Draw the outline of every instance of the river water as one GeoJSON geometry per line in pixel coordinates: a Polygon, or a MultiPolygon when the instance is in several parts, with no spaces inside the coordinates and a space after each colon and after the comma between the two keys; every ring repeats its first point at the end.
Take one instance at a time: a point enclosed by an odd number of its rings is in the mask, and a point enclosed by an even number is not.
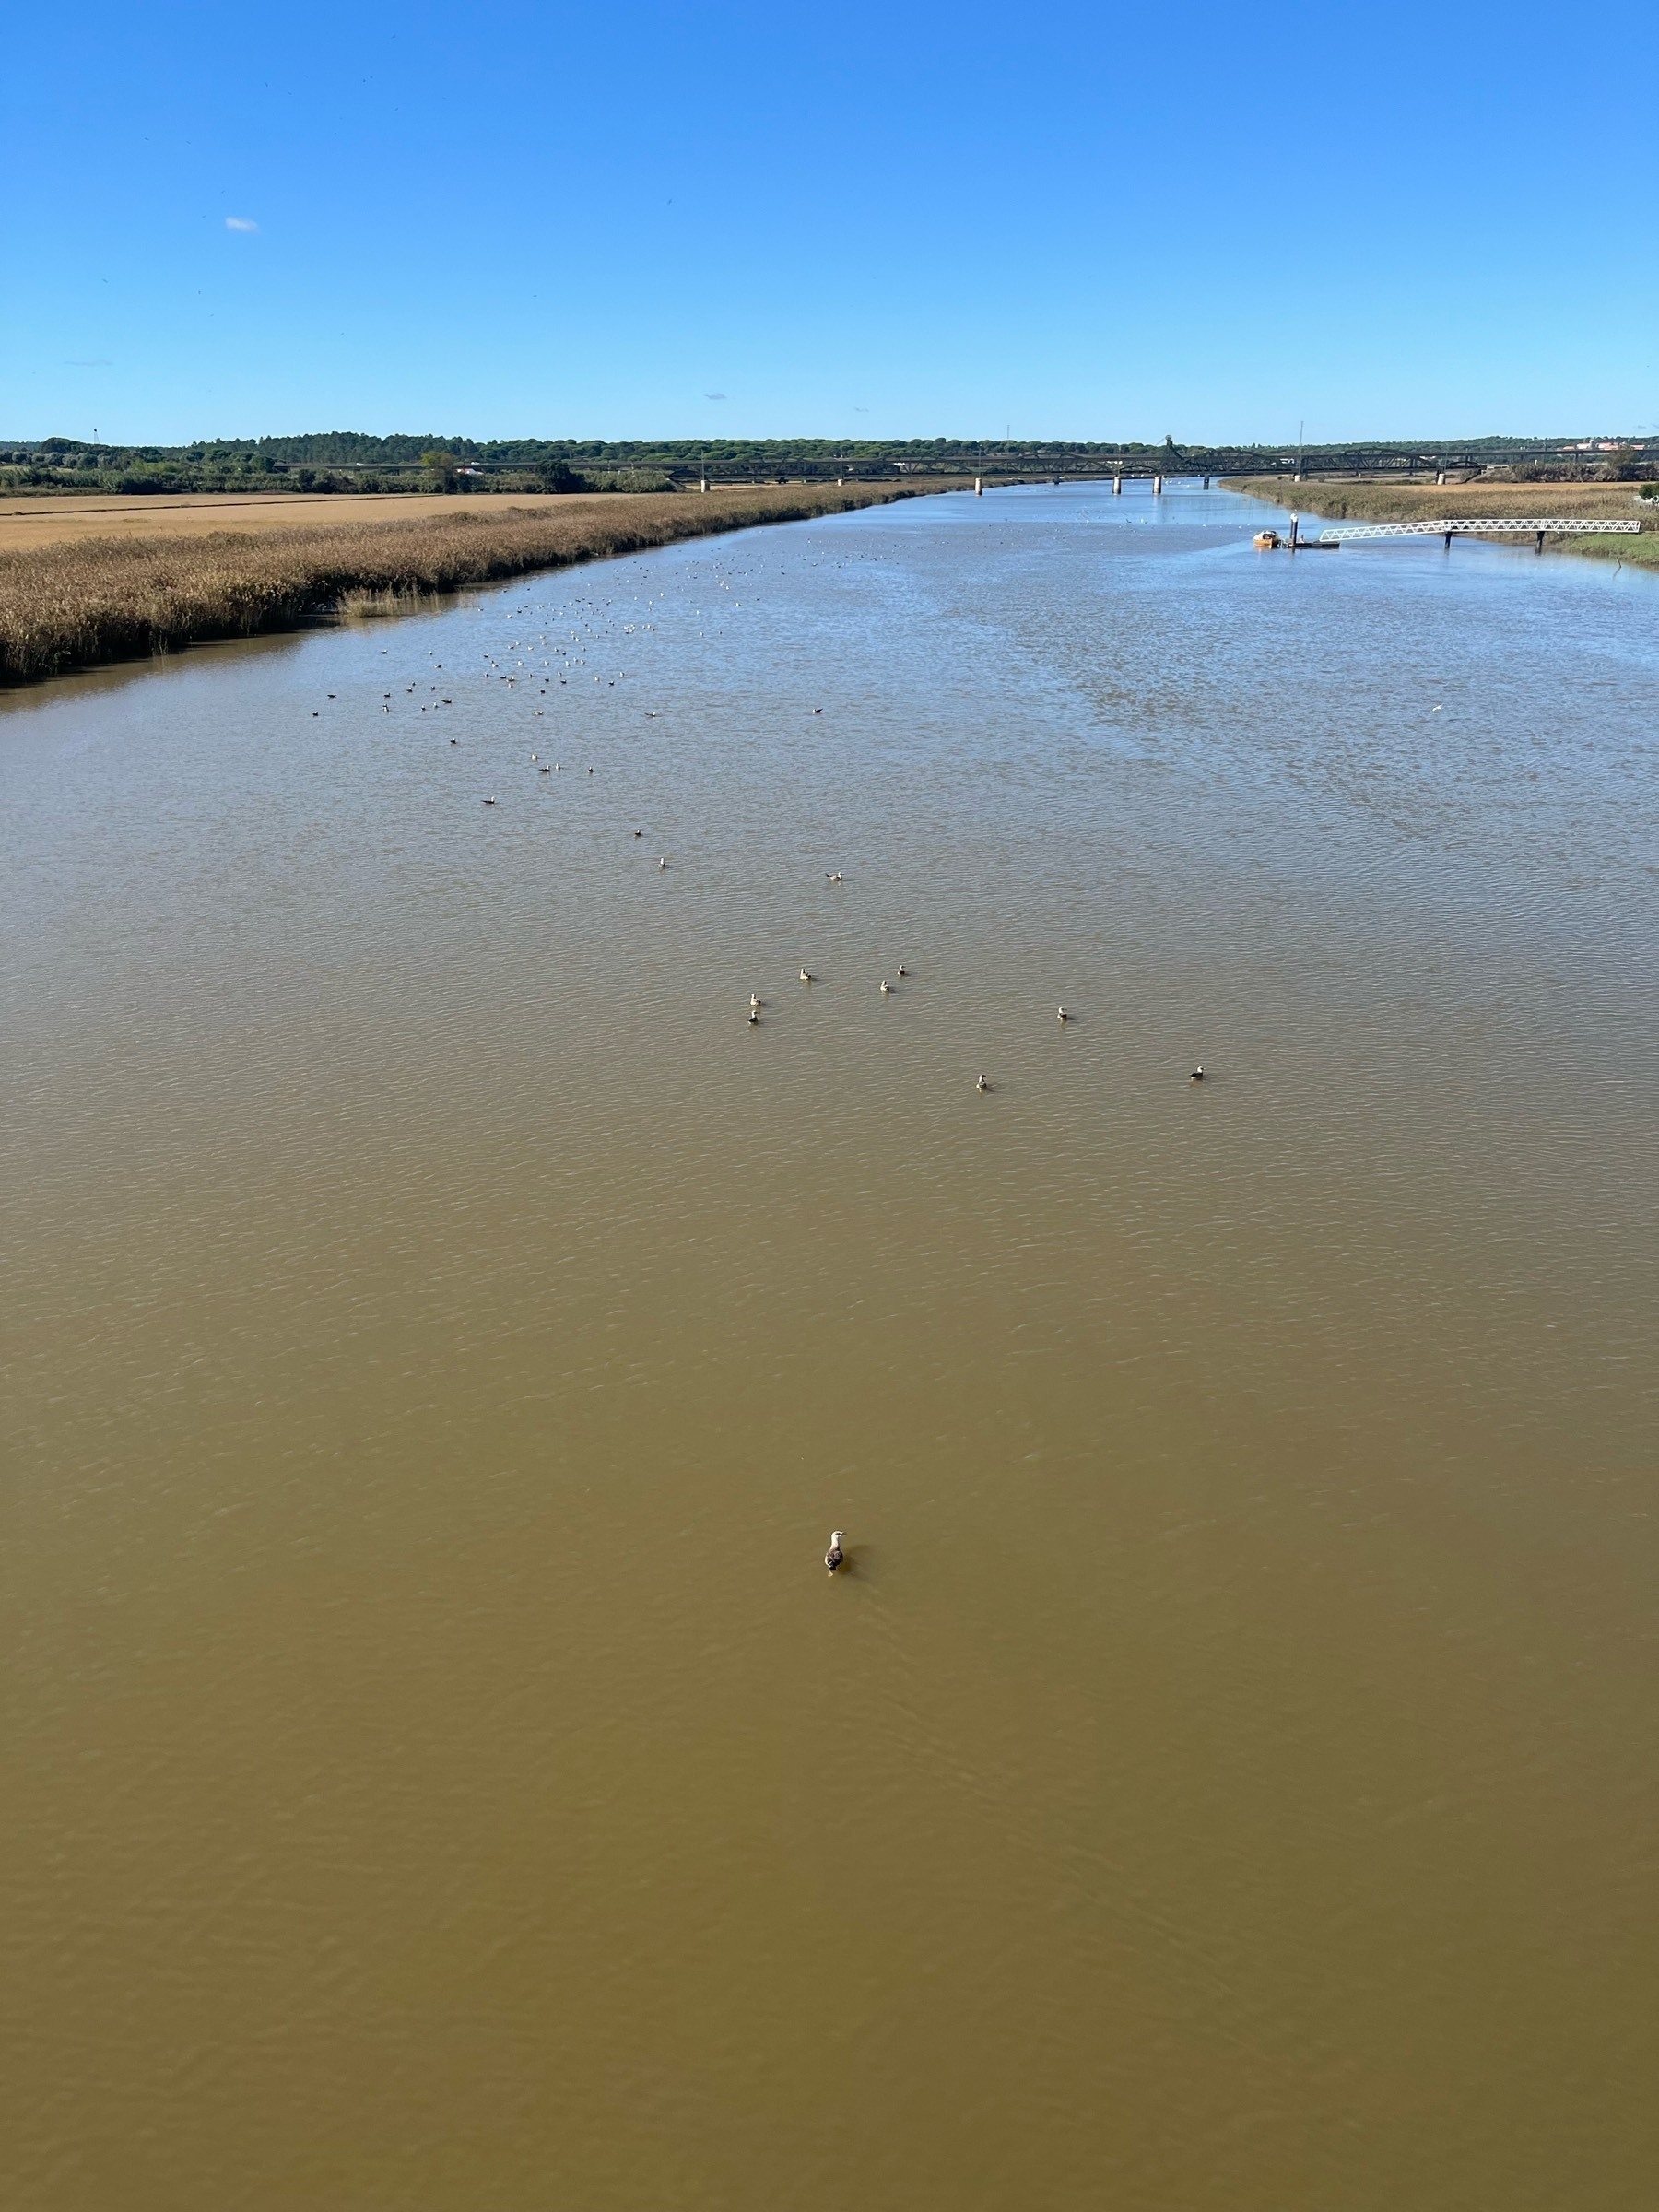
{"type": "Polygon", "coordinates": [[[0,710],[6,1619],[0,2197],[53,2212],[905,2212],[1109,2205],[1124,2212],[1618,2212],[1651,2203],[1659,2027],[1655,1445],[1659,588],[1640,573],[1462,544],[1257,556],[1239,500],[1137,485],[935,498],[520,582],[425,613],[59,683],[0,710]]]}

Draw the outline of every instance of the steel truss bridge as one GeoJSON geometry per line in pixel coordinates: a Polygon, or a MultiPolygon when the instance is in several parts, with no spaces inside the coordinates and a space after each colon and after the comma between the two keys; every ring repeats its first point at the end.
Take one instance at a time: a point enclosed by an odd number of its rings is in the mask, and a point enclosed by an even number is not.
{"type": "Polygon", "coordinates": [[[1344,524],[1320,531],[1320,543],[1388,539],[1418,535],[1443,537],[1448,544],[1453,535],[1532,535],[1541,542],[1544,537],[1571,535],[1638,535],[1642,527],[1641,521],[1554,517],[1536,518],[1490,517],[1344,524]]]}

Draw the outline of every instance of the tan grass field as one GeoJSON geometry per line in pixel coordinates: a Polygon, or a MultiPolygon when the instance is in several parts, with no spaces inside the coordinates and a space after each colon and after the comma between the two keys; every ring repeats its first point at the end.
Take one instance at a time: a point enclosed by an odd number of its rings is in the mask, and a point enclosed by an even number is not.
{"type": "MultiPolygon", "coordinates": [[[[82,529],[93,517],[65,512],[56,524],[60,535],[0,544],[0,681],[16,682],[203,641],[303,627],[354,603],[393,609],[399,602],[544,569],[609,558],[705,535],[847,511],[956,487],[933,479],[925,485],[735,487],[698,493],[491,497],[312,497],[302,500],[140,502],[144,528],[82,529]],[[171,512],[171,531],[155,527],[171,512]]],[[[7,515],[14,531],[29,519],[7,515]]]]}
{"type": "Polygon", "coordinates": [[[311,530],[387,522],[406,522],[465,512],[498,516],[507,510],[539,512],[562,509],[576,500],[594,510],[655,495],[602,494],[442,495],[439,494],[336,495],[208,493],[170,496],[68,495],[0,498],[0,551],[22,550],[93,537],[171,539],[224,532],[253,534],[296,528],[311,530]]]}

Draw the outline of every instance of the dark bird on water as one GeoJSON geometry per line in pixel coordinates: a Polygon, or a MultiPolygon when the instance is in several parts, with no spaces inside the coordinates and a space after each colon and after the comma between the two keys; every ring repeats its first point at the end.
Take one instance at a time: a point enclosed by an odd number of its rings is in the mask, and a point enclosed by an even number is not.
{"type": "Polygon", "coordinates": [[[1192,1072],[1190,1080],[1194,1083],[1202,1082],[1205,1078],[1205,1070],[1200,1063],[1192,1072]]]}
{"type": "Polygon", "coordinates": [[[844,1532],[837,1530],[832,1532],[825,1557],[825,1565],[830,1574],[834,1574],[844,1563],[844,1532]]]}

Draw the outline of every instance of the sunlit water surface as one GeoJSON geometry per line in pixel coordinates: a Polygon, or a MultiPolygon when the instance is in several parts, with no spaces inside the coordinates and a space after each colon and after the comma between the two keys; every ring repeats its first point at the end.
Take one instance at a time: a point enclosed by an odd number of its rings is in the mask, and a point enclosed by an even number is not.
{"type": "Polygon", "coordinates": [[[1239,500],[1136,486],[931,499],[523,582],[428,615],[182,658],[12,697],[0,715],[6,1635],[0,2196],[53,2212],[981,2212],[1107,2204],[1124,2212],[1621,2212],[1652,2204],[1659,2066],[1654,1456],[1659,589],[1606,567],[1459,544],[1260,557],[1239,500]],[[848,1530],[853,1571],[831,1582],[818,1561],[831,1526],[848,1530]]]}

